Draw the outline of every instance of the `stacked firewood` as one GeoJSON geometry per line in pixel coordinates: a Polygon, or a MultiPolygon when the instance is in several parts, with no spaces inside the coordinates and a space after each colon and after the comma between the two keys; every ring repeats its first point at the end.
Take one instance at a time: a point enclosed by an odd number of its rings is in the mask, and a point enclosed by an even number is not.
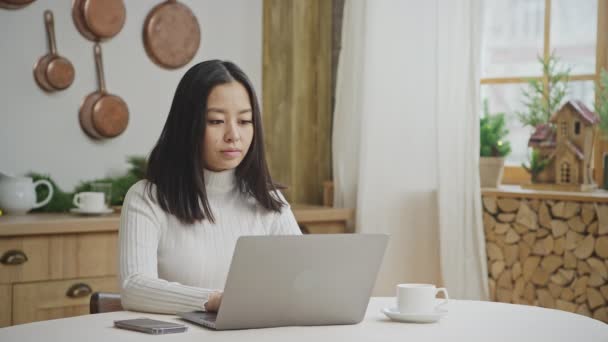
{"type": "Polygon", "coordinates": [[[501,302],[532,305],[563,310],[588,316],[608,323],[608,206],[596,203],[531,199],[501,198],[485,196],[483,200],[484,212],[483,217],[488,263],[490,299],[501,302]]]}

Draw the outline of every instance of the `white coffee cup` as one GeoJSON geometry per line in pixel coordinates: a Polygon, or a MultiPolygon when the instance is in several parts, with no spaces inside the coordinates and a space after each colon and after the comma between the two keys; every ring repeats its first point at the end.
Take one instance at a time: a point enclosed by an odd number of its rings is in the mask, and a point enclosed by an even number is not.
{"type": "Polygon", "coordinates": [[[399,284],[396,286],[397,292],[397,308],[400,313],[432,313],[440,306],[447,304],[448,300],[448,291],[444,288],[436,288],[436,286],[431,284],[399,284]],[[445,299],[440,304],[436,304],[436,297],[439,292],[443,292],[445,299]]]}
{"type": "Polygon", "coordinates": [[[85,211],[94,212],[98,212],[103,211],[106,207],[104,199],[104,193],[100,192],[82,192],[76,194],[73,199],[73,204],[81,210],[85,211]]]}

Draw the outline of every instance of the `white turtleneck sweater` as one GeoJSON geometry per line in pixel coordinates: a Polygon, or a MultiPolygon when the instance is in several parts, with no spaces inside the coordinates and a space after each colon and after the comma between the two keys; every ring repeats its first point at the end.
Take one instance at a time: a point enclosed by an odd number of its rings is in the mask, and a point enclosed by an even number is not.
{"type": "Polygon", "coordinates": [[[203,306],[212,292],[223,290],[237,239],[245,235],[285,235],[302,234],[290,208],[284,205],[280,213],[266,210],[254,198],[239,191],[236,185],[234,170],[215,172],[204,170],[204,176],[208,199],[216,222],[211,224],[208,220],[189,225],[182,224],[176,217],[163,211],[157,203],[155,189],[152,184],[152,200],[145,189],[147,181],[143,180],[132,186],[125,198],[122,211],[119,234],[119,261],[122,307],[131,310],[173,314],[181,311],[204,310],[203,306]]]}

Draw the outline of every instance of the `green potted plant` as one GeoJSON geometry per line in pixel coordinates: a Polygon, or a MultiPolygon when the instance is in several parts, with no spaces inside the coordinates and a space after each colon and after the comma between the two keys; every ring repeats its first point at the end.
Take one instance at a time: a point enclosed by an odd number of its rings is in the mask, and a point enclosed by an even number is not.
{"type": "Polygon", "coordinates": [[[505,126],[505,113],[490,114],[487,101],[486,99],[484,102],[484,114],[480,121],[480,177],[481,187],[497,187],[501,184],[504,167],[504,157],[510,153],[511,149],[510,144],[505,138],[509,132],[505,126]]]}

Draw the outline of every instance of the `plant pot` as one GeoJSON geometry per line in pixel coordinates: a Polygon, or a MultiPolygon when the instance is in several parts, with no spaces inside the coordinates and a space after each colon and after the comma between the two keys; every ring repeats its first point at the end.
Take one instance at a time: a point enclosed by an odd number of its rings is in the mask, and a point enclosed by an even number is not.
{"type": "Polygon", "coordinates": [[[480,157],[479,167],[480,171],[480,182],[482,188],[497,188],[501,183],[503,174],[504,166],[504,157],[480,157]]]}

